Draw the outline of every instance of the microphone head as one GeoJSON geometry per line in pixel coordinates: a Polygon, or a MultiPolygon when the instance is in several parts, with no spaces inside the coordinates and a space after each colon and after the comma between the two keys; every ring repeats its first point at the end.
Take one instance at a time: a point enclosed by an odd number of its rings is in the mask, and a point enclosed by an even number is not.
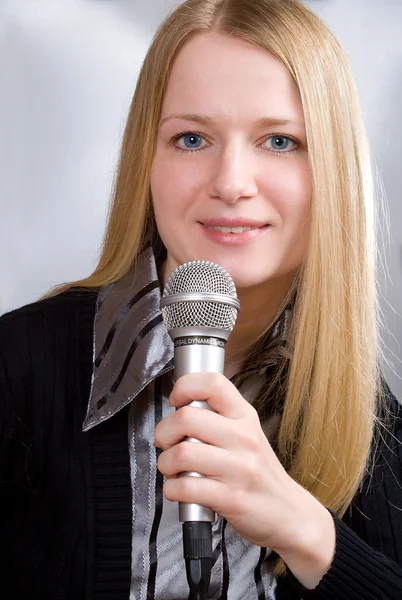
{"type": "Polygon", "coordinates": [[[204,327],[217,329],[231,332],[234,326],[240,306],[237,296],[234,282],[228,272],[217,264],[207,261],[192,261],[179,266],[170,276],[166,284],[161,302],[162,316],[168,331],[179,328],[189,327],[193,328],[204,327]]]}

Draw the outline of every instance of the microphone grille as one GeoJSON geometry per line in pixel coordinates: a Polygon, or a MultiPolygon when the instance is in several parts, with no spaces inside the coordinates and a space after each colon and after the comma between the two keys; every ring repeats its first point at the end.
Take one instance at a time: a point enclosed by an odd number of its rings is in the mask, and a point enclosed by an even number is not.
{"type": "Polygon", "coordinates": [[[237,298],[235,285],[229,273],[222,267],[214,263],[207,261],[192,261],[179,266],[171,275],[166,284],[163,295],[201,292],[227,295],[237,298]]]}
{"type": "Polygon", "coordinates": [[[238,310],[229,299],[237,299],[235,284],[229,274],[223,267],[208,261],[192,261],[179,266],[171,275],[166,284],[163,294],[163,298],[176,295],[200,293],[205,295],[206,299],[174,302],[172,297],[172,302],[162,308],[163,319],[168,330],[184,327],[208,327],[232,331],[236,320],[238,310]],[[221,299],[208,299],[208,294],[220,294],[221,299]],[[224,296],[228,297],[228,301],[225,301],[224,296]]]}

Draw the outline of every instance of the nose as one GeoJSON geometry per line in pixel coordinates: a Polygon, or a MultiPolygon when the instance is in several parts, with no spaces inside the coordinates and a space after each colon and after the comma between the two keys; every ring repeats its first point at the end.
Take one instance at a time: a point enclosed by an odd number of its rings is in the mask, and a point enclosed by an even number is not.
{"type": "Polygon", "coordinates": [[[237,144],[227,148],[217,155],[214,165],[211,179],[210,192],[211,196],[220,200],[228,204],[234,204],[239,200],[252,198],[258,193],[258,189],[255,176],[255,166],[251,152],[237,144]]]}

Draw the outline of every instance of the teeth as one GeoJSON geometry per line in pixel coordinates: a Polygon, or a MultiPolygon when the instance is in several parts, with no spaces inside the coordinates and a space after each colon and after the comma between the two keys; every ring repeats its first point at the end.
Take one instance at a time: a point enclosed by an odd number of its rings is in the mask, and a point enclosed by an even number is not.
{"type": "Polygon", "coordinates": [[[249,226],[241,227],[229,227],[213,226],[208,228],[219,231],[223,233],[241,233],[245,231],[249,231],[257,228],[253,228],[249,226]]]}

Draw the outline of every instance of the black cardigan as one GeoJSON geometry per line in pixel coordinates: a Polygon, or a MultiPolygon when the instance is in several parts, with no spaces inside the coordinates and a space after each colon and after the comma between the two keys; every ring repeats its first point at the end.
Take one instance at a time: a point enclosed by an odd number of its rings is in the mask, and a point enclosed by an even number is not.
{"type": "MultiPolygon", "coordinates": [[[[131,575],[131,487],[127,429],[127,408],[86,433],[81,432],[90,391],[92,364],[92,337],[97,291],[71,291],[52,298],[26,306],[2,316],[0,322],[0,587],[3,598],[50,600],[128,600],[131,575]]],[[[402,415],[396,400],[388,390],[389,401],[396,416],[393,427],[394,438],[390,437],[370,485],[365,485],[342,520],[336,518],[337,546],[334,563],[315,590],[305,593],[287,576],[278,579],[278,600],[305,598],[336,600],[395,600],[402,597],[402,549],[402,450],[402,415]]]]}

